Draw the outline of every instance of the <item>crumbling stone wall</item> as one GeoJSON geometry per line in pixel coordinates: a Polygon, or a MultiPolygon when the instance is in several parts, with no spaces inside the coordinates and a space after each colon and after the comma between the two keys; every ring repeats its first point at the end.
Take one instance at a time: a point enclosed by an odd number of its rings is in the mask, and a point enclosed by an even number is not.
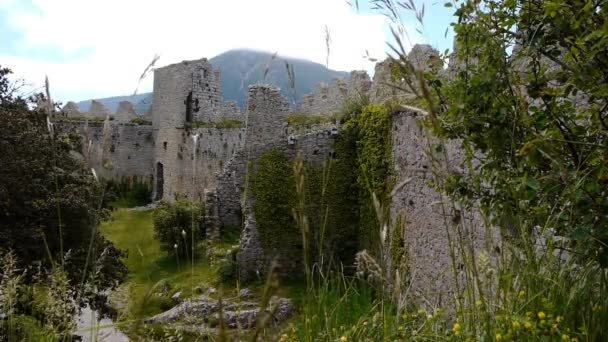
{"type": "Polygon", "coordinates": [[[95,117],[100,118],[98,117],[104,118],[109,114],[108,110],[105,107],[101,102],[95,100],[91,100],[91,105],[88,112],[87,111],[87,116],[91,117],[95,117]]]}
{"type": "Polygon", "coordinates": [[[121,101],[117,109],[115,116],[114,116],[117,121],[124,122],[129,122],[134,119],[138,118],[133,105],[131,102],[125,101],[121,101]]]}
{"type": "Polygon", "coordinates": [[[221,110],[221,98],[219,88],[219,71],[213,69],[207,58],[194,61],[186,61],[155,70],[154,87],[154,100],[152,108],[153,125],[156,132],[155,164],[158,169],[162,165],[162,191],[157,191],[164,199],[171,200],[180,195],[193,199],[203,199],[205,191],[215,189],[217,179],[216,174],[221,173],[233,154],[241,148],[245,133],[243,129],[190,128],[195,121],[214,122],[223,118],[221,113],[227,113],[233,118],[238,116],[234,108],[229,104],[221,110]]]}
{"type": "MultiPolygon", "coordinates": [[[[453,209],[450,201],[438,193],[427,184],[433,179],[433,165],[427,153],[430,147],[425,132],[418,122],[420,118],[426,115],[425,111],[410,107],[404,107],[403,111],[393,116],[392,153],[396,179],[390,202],[390,212],[393,229],[401,229],[394,224],[400,216],[403,223],[401,235],[405,243],[404,247],[407,251],[409,270],[412,282],[410,291],[416,298],[425,298],[418,304],[430,307],[446,307],[453,299],[455,294],[453,265],[459,271],[458,277],[461,282],[463,276],[458,265],[458,253],[454,265],[452,259],[450,245],[450,234],[453,244],[459,230],[466,241],[472,244],[475,250],[481,250],[488,237],[477,213],[458,212],[453,209]],[[459,222],[467,223],[459,226],[459,222]]],[[[457,169],[464,160],[457,141],[448,141],[446,145],[446,154],[439,153],[435,156],[440,160],[445,160],[443,156],[448,155],[450,169],[457,169]]],[[[434,171],[443,172],[441,165],[434,171]]],[[[430,145],[438,142],[431,138],[430,145]]]]}
{"type": "Polygon", "coordinates": [[[63,107],[61,111],[64,116],[69,117],[77,117],[82,116],[82,113],[80,113],[78,105],[74,102],[73,101],[69,101],[63,107]]]}
{"type": "Polygon", "coordinates": [[[82,153],[85,161],[90,167],[94,168],[100,177],[117,180],[135,177],[147,181],[152,180],[154,142],[153,137],[153,130],[151,126],[141,126],[133,124],[123,124],[110,121],[106,122],[60,121],[55,123],[59,130],[77,132],[82,138],[82,153]]]}

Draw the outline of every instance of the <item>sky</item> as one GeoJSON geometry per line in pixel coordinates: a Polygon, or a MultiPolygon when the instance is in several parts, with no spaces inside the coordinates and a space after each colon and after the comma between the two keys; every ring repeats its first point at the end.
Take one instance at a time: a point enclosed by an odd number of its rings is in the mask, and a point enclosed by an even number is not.
{"type": "MultiPolygon", "coordinates": [[[[24,79],[28,90],[35,90],[42,86],[47,74],[54,100],[63,102],[132,94],[138,85],[139,76],[155,55],[159,54],[158,67],[186,60],[210,58],[233,48],[247,48],[275,52],[280,55],[307,59],[326,64],[325,27],[329,29],[331,39],[329,61],[329,68],[346,71],[364,69],[372,75],[374,64],[363,57],[367,55],[380,60],[386,58],[387,48],[386,43],[391,37],[388,19],[376,10],[372,10],[366,0],[359,0],[359,9],[343,0],[56,0],[0,0],[0,66],[12,68],[14,79],[24,79]]],[[[411,44],[427,43],[442,51],[452,47],[452,32],[445,33],[452,20],[452,10],[443,6],[444,0],[413,0],[419,9],[425,4],[424,26],[418,23],[412,13],[404,11],[402,16],[411,44]]],[[[139,84],[139,92],[152,91],[152,75],[139,84]]]]}

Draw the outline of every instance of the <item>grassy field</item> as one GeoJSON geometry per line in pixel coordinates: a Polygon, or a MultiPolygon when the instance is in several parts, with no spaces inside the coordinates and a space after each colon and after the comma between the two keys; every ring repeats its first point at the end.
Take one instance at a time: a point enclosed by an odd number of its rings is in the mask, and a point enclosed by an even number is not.
{"type": "Polygon", "coordinates": [[[119,248],[128,251],[128,256],[125,261],[129,269],[129,273],[126,285],[128,289],[128,315],[132,318],[143,318],[166,310],[171,303],[170,296],[179,291],[183,292],[181,297],[187,297],[193,294],[195,288],[199,286],[204,288],[214,281],[214,273],[203,256],[203,250],[195,251],[194,264],[187,260],[179,260],[173,255],[168,255],[160,250],[160,243],[154,238],[153,219],[153,211],[137,211],[120,209],[112,213],[112,218],[101,226],[101,232],[119,248]],[[158,292],[164,294],[159,296],[158,292]]]}

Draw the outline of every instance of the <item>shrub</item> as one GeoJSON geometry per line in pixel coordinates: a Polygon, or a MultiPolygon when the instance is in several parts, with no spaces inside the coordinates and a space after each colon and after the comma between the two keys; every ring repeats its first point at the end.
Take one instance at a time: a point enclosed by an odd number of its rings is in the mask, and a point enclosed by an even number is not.
{"type": "Polygon", "coordinates": [[[177,252],[179,256],[183,256],[188,257],[193,247],[204,237],[201,229],[202,217],[202,206],[197,203],[188,201],[184,199],[180,199],[173,203],[163,202],[156,210],[154,214],[154,226],[155,236],[161,243],[161,249],[168,253],[177,252]]]}
{"type": "Polygon", "coordinates": [[[231,258],[232,259],[224,259],[220,260],[217,271],[217,275],[220,282],[225,283],[229,282],[236,279],[237,273],[237,265],[235,261],[231,258]]]}
{"type": "Polygon", "coordinates": [[[119,181],[107,180],[107,191],[106,189],[108,199],[115,207],[133,207],[146,205],[151,202],[152,194],[152,187],[150,183],[136,178],[129,178],[119,181]]]}
{"type": "Polygon", "coordinates": [[[140,117],[138,117],[133,119],[132,118],[131,123],[133,123],[139,125],[152,125],[152,122],[151,122],[140,117]]]}

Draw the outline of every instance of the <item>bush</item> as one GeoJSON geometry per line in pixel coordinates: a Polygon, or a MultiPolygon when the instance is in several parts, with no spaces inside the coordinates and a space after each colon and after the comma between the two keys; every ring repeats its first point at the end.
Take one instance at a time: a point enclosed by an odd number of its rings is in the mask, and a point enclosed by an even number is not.
{"type": "Polygon", "coordinates": [[[203,210],[201,205],[197,203],[188,201],[183,198],[173,203],[163,202],[156,210],[154,214],[154,224],[155,236],[161,243],[161,249],[168,253],[177,252],[179,256],[183,256],[187,257],[191,254],[191,250],[203,237],[203,233],[201,227],[203,210]]]}
{"type": "Polygon", "coordinates": [[[222,259],[219,263],[217,274],[219,281],[223,283],[227,283],[237,278],[237,266],[236,262],[232,259],[222,259]]]}
{"type": "Polygon", "coordinates": [[[107,194],[106,196],[113,206],[126,208],[146,205],[151,202],[152,194],[152,187],[150,183],[134,177],[135,178],[127,178],[120,181],[119,182],[111,180],[107,180],[107,194]]]}

